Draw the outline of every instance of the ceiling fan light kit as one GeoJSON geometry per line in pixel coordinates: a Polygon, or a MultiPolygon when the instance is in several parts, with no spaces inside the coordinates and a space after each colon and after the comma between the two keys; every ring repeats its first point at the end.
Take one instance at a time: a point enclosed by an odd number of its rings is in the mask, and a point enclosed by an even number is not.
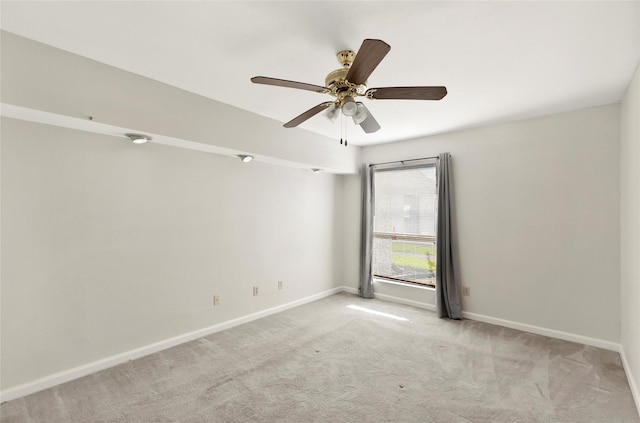
{"type": "Polygon", "coordinates": [[[357,53],[351,50],[338,51],[337,58],[342,67],[331,72],[325,77],[325,86],[260,76],[251,78],[252,83],[286,87],[311,91],[334,96],[335,100],[322,103],[306,111],[285,124],[284,127],[289,128],[295,127],[324,110],[325,116],[333,122],[341,109],[343,115],[351,117],[356,125],[360,126],[365,133],[374,133],[381,127],[362,102],[355,102],[356,98],[361,96],[371,100],[401,99],[410,100],[439,100],[448,94],[445,86],[422,86],[367,88],[367,79],[390,50],[390,46],[381,40],[373,39],[365,39],[357,53]]]}

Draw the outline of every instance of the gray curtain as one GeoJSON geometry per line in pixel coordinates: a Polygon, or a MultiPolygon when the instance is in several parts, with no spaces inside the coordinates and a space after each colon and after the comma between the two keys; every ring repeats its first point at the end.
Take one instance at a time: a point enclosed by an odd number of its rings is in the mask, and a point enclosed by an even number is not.
{"type": "Polygon", "coordinates": [[[360,256],[360,272],[359,295],[364,298],[374,298],[372,279],[372,251],[373,237],[372,233],[373,223],[373,194],[372,190],[373,176],[373,168],[366,163],[362,165],[361,175],[362,181],[361,208],[361,233],[360,256]]]}
{"type": "Polygon", "coordinates": [[[438,188],[438,202],[436,262],[436,304],[439,317],[447,317],[453,319],[461,319],[461,309],[459,295],[455,277],[454,266],[454,250],[453,221],[454,211],[452,199],[452,187],[450,159],[450,153],[441,153],[439,157],[437,172],[438,188]]]}

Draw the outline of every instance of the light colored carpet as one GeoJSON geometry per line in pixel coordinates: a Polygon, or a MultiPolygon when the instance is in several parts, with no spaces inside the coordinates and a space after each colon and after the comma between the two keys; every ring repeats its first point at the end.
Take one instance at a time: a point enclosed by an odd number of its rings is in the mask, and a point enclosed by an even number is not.
{"type": "Polygon", "coordinates": [[[434,422],[546,422],[599,423],[640,422],[618,353],[467,320],[451,321],[438,319],[432,312],[375,300],[364,300],[350,294],[341,294],[228,330],[1,405],[1,422],[434,422]],[[350,308],[349,304],[407,319],[403,321],[350,308]]]}

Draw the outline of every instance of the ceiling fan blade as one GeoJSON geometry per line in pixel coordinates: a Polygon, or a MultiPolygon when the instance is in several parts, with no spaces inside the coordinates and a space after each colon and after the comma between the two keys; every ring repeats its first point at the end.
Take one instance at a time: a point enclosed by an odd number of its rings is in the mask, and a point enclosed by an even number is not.
{"type": "Polygon", "coordinates": [[[365,39],[357,53],[355,58],[345,78],[350,82],[356,84],[363,84],[390,50],[390,46],[381,40],[373,39],[365,39]]]}
{"type": "Polygon", "coordinates": [[[363,103],[362,106],[365,110],[367,115],[366,119],[359,124],[365,133],[372,133],[377,131],[381,128],[380,126],[366,106],[363,103]]]}
{"type": "Polygon", "coordinates": [[[372,88],[366,91],[366,95],[371,98],[376,99],[397,99],[420,100],[439,100],[448,94],[445,86],[417,86],[415,87],[394,87],[372,88]]]}
{"type": "Polygon", "coordinates": [[[327,108],[334,104],[333,102],[329,101],[330,102],[325,102],[318,105],[306,111],[300,115],[288,122],[283,125],[284,127],[289,128],[295,127],[327,108]]]}
{"type": "Polygon", "coordinates": [[[260,76],[257,76],[250,79],[253,83],[285,87],[305,90],[312,91],[320,93],[328,92],[330,90],[322,86],[311,84],[293,81],[260,76]]]}

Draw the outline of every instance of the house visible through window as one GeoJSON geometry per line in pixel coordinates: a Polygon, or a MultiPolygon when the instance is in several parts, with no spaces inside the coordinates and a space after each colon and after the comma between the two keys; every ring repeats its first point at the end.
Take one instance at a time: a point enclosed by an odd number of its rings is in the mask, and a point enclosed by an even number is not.
{"type": "Polygon", "coordinates": [[[437,196],[436,173],[435,162],[418,166],[397,168],[375,169],[373,182],[374,204],[372,267],[374,277],[424,285],[435,285],[437,196]]]}

